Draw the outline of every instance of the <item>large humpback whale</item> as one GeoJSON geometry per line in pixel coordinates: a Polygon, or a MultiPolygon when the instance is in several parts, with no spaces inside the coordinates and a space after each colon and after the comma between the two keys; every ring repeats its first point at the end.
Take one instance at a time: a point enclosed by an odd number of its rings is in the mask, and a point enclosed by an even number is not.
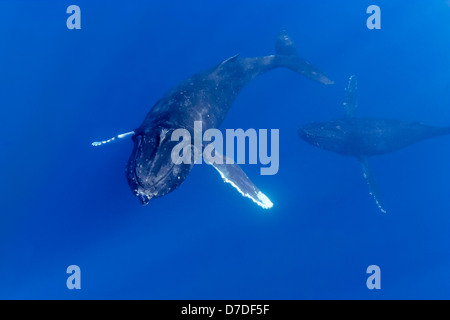
{"type": "MultiPolygon", "coordinates": [[[[116,139],[131,136],[134,143],[134,148],[128,162],[126,173],[128,182],[133,192],[140,200],[142,204],[146,204],[153,198],[164,196],[179,187],[187,177],[193,166],[192,164],[175,164],[171,159],[171,152],[177,143],[170,138],[173,131],[177,129],[186,129],[194,137],[194,122],[201,121],[203,130],[219,127],[240,91],[253,79],[259,75],[279,67],[284,67],[323,84],[332,84],[325,74],[300,57],[291,40],[286,33],[282,32],[279,36],[276,43],[276,54],[267,56],[250,58],[240,58],[238,54],[224,61],[215,67],[192,76],[171,89],[155,104],[139,127],[133,131],[102,142],[94,142],[93,145],[100,145],[116,139]]],[[[215,167],[225,182],[229,183],[243,195],[251,199],[263,208],[270,208],[272,203],[249,179],[237,164],[226,161],[226,164],[208,163],[215,167]]]]}
{"type": "Polygon", "coordinates": [[[379,208],[382,212],[386,212],[383,202],[374,177],[366,159],[371,156],[385,154],[393,152],[425,139],[450,134],[450,128],[430,126],[417,122],[407,122],[387,119],[365,118],[356,118],[355,114],[358,105],[357,100],[357,80],[355,76],[350,77],[348,86],[346,90],[346,99],[344,106],[347,117],[327,122],[314,122],[306,125],[298,130],[299,137],[317,147],[340,154],[357,158],[360,162],[371,194],[374,198],[379,208]]]}

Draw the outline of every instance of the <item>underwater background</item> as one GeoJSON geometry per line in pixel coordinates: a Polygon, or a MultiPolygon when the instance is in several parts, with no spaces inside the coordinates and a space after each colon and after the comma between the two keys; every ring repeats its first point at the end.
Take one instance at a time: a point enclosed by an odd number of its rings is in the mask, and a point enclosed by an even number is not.
{"type": "Polygon", "coordinates": [[[0,151],[0,299],[450,299],[450,135],[428,140],[394,153],[369,159],[389,212],[383,215],[373,201],[356,160],[312,147],[298,137],[297,128],[311,121],[326,121],[343,116],[344,89],[351,74],[359,78],[359,116],[419,121],[438,126],[450,126],[450,1],[300,1],[171,1],[0,1],[0,151]],[[95,149],[90,143],[138,128],[153,104],[177,83],[238,53],[243,57],[274,54],[276,38],[281,30],[287,30],[300,54],[336,82],[328,87],[281,68],[256,78],[241,92],[220,129],[280,129],[280,170],[275,176],[260,176],[260,165],[242,165],[249,178],[275,203],[273,208],[265,211],[224,183],[214,169],[206,165],[196,166],[180,188],[143,206],[131,192],[125,177],[125,166],[132,149],[131,138],[95,149]],[[367,6],[374,4],[381,8],[381,31],[366,28],[367,6]],[[66,8],[74,3],[81,8],[81,30],[68,30],[66,8]],[[81,269],[81,290],[67,290],[67,266],[78,265],[81,269]],[[381,290],[368,290],[366,267],[377,264],[381,270],[381,290]]]}

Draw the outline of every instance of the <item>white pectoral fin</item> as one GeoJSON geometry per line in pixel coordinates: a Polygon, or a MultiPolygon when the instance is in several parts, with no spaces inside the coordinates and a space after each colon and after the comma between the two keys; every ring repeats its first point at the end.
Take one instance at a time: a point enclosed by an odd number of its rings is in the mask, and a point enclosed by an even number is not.
{"type": "MultiPolygon", "coordinates": [[[[224,181],[225,182],[230,184],[242,195],[249,198],[264,209],[270,209],[273,205],[269,198],[258,189],[250,180],[241,168],[236,163],[232,162],[226,157],[222,156],[223,161],[219,164],[218,161],[211,161],[211,159],[204,159],[206,163],[212,165],[219,173],[224,181]]],[[[216,157],[217,160],[217,154],[216,157]]]]}
{"type": "Polygon", "coordinates": [[[348,85],[346,89],[346,98],[344,103],[343,104],[344,108],[346,112],[346,116],[347,118],[351,118],[355,116],[356,111],[358,107],[357,92],[358,88],[357,77],[354,75],[349,78],[349,80],[348,85]]]}
{"type": "Polygon", "coordinates": [[[366,179],[367,185],[368,185],[370,194],[372,195],[377,205],[382,213],[386,213],[384,206],[383,200],[379,191],[377,183],[375,178],[369,165],[368,164],[367,159],[363,157],[360,157],[359,160],[361,164],[363,172],[364,178],[366,179]]]}
{"type": "Polygon", "coordinates": [[[107,140],[103,141],[97,141],[90,144],[93,146],[99,146],[112,142],[117,139],[122,139],[126,137],[134,135],[136,133],[133,131],[131,131],[126,133],[120,134],[107,140]]]}

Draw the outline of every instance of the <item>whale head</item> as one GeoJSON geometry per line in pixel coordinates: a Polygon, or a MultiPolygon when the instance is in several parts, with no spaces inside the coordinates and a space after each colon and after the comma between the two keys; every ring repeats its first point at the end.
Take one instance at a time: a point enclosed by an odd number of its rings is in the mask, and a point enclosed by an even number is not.
{"type": "Polygon", "coordinates": [[[134,143],[134,149],[129,159],[126,172],[128,182],[133,192],[139,199],[144,206],[152,199],[163,196],[171,192],[180,186],[184,181],[192,168],[192,164],[176,164],[172,161],[171,152],[178,142],[170,140],[173,129],[159,127],[148,130],[137,130],[132,139],[134,143]]]}
{"type": "Polygon", "coordinates": [[[357,155],[357,148],[354,147],[354,143],[356,143],[353,126],[351,122],[344,119],[327,122],[314,122],[307,124],[298,130],[298,136],[305,141],[317,147],[342,154],[354,156],[357,155]]]}

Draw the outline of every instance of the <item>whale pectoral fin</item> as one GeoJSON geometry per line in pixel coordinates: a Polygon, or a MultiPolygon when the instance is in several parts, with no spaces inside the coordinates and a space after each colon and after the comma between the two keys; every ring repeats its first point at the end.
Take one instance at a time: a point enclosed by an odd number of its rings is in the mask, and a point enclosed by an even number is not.
{"type": "Polygon", "coordinates": [[[117,139],[123,139],[123,138],[131,136],[135,134],[135,131],[131,131],[126,133],[120,134],[111,138],[107,140],[101,141],[96,141],[91,143],[92,146],[100,146],[114,141],[117,139]]]}
{"type": "Polygon", "coordinates": [[[208,159],[204,157],[205,162],[213,166],[219,173],[224,181],[225,182],[230,184],[242,195],[249,198],[253,201],[258,205],[265,209],[272,208],[273,204],[268,197],[259,190],[250,180],[241,168],[235,163],[230,159],[224,156],[218,155],[216,151],[214,162],[212,159],[208,159]]]}
{"type": "Polygon", "coordinates": [[[358,105],[357,96],[357,77],[354,75],[349,78],[349,80],[348,85],[346,89],[346,98],[344,103],[343,104],[344,108],[346,112],[346,118],[350,118],[355,116],[358,105]]]}
{"type": "Polygon", "coordinates": [[[361,164],[363,172],[363,174],[369,188],[369,192],[373,197],[378,207],[381,211],[381,212],[386,213],[386,209],[385,211],[384,206],[383,200],[379,191],[377,183],[372,171],[369,165],[368,164],[367,158],[363,157],[360,157],[359,160],[361,164]]]}

